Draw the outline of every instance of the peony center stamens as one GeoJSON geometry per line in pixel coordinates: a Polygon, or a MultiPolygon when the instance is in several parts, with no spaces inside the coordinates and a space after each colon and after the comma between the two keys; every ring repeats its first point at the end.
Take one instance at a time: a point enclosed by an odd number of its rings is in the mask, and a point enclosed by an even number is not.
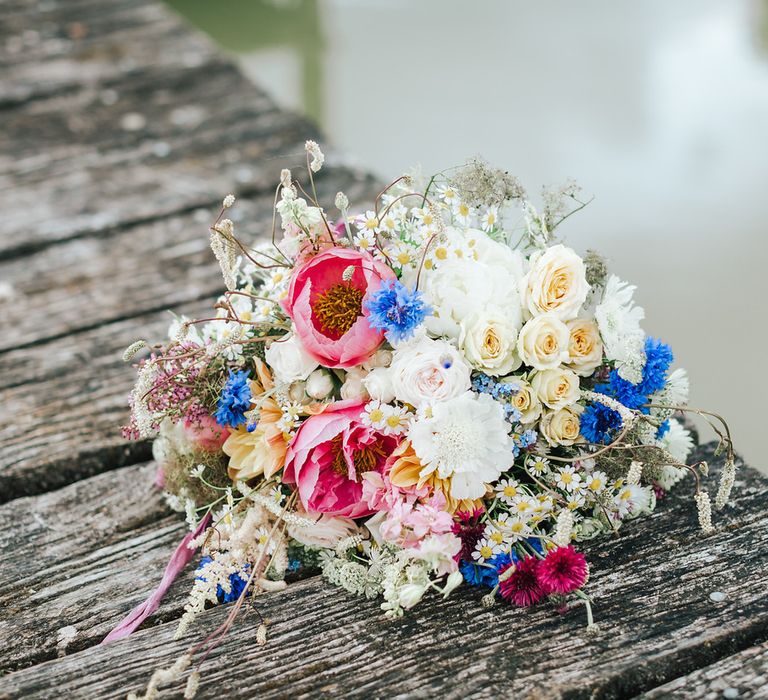
{"type": "MultiPolygon", "coordinates": [[[[378,441],[370,445],[362,447],[354,452],[352,456],[355,472],[358,478],[367,472],[374,471],[378,466],[382,459],[386,456],[384,448],[378,441]]],[[[333,439],[332,446],[334,456],[332,466],[333,471],[342,476],[347,477],[349,472],[348,465],[344,455],[343,446],[343,439],[341,434],[333,439]]]]}
{"type": "Polygon", "coordinates": [[[319,325],[322,332],[330,337],[337,339],[344,335],[355,323],[362,314],[362,303],[365,292],[348,283],[340,283],[330,287],[325,291],[318,295],[312,307],[313,316],[319,325]]]}

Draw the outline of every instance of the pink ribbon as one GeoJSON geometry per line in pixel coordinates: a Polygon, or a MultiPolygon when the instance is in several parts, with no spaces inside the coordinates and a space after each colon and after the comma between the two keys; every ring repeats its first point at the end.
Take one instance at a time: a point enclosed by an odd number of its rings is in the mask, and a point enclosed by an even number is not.
{"type": "Polygon", "coordinates": [[[177,577],[195,555],[197,548],[189,548],[189,543],[205,531],[211,519],[210,513],[204,517],[195,530],[184,537],[169,560],[162,579],[159,585],[144,602],[135,607],[100,643],[103,644],[129,636],[133,632],[158,608],[163,597],[177,577]]]}

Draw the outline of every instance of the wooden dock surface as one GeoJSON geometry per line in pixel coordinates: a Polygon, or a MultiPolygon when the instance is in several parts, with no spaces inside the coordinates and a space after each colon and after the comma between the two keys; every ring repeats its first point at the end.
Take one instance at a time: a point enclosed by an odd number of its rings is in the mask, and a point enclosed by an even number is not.
{"type": "MultiPolygon", "coordinates": [[[[141,689],[154,668],[168,662],[223,619],[226,608],[210,609],[180,642],[172,639],[193,573],[182,576],[144,628],[124,641],[97,647],[103,636],[156,586],[168,557],[186,530],[181,518],[169,512],[154,487],[149,445],[125,443],[119,433],[134,376],[119,355],[135,338],[162,339],[169,321],[168,308],[194,315],[206,310],[223,285],[207,244],[207,227],[225,193],[238,194],[237,214],[255,238],[271,229],[273,186],[280,169],[300,161],[304,139],[320,137],[304,119],[279,109],[206,40],[153,0],[5,0],[0,9],[0,425],[0,698],[116,698],[141,689]]],[[[587,637],[580,608],[561,618],[549,609],[481,608],[477,590],[463,589],[446,601],[431,598],[400,621],[385,620],[376,601],[361,601],[312,577],[259,600],[260,610],[270,621],[268,646],[255,644],[256,616],[244,616],[205,666],[199,697],[272,697],[759,698],[768,695],[768,481],[746,466],[737,479],[734,502],[717,518],[717,533],[703,539],[685,484],[649,518],[626,526],[621,538],[587,545],[599,635],[587,637]]],[[[377,189],[373,178],[331,155],[317,184],[328,201],[340,189],[361,202],[377,189]]],[[[710,444],[699,449],[718,471],[710,444]]],[[[160,697],[181,697],[179,688],[160,697]]]]}

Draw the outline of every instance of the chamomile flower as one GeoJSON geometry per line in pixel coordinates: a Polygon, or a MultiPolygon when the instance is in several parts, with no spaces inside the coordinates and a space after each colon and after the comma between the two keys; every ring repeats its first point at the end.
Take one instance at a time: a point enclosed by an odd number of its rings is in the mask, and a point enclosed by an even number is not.
{"type": "Polygon", "coordinates": [[[437,187],[438,198],[443,202],[453,207],[459,200],[458,192],[452,187],[447,185],[437,187]]]}
{"type": "Polygon", "coordinates": [[[409,423],[409,415],[405,407],[399,406],[394,406],[387,404],[383,404],[380,409],[385,413],[382,430],[385,435],[398,435],[402,434],[407,430],[409,423]]]}
{"type": "Polygon", "coordinates": [[[280,289],[288,282],[289,276],[285,269],[280,268],[271,272],[264,282],[264,290],[270,292],[280,289]]]}
{"type": "Polygon", "coordinates": [[[400,241],[386,251],[393,265],[396,267],[403,267],[415,264],[417,259],[415,255],[415,249],[407,243],[400,241]]]}
{"type": "Polygon", "coordinates": [[[271,555],[275,550],[276,543],[274,539],[270,538],[269,531],[265,526],[259,526],[255,532],[255,539],[257,544],[262,548],[266,548],[266,554],[271,555]]]}
{"type": "Polygon", "coordinates": [[[269,498],[279,505],[282,505],[283,500],[284,496],[279,487],[275,486],[270,490],[269,494],[269,498]]]}
{"type": "Polygon", "coordinates": [[[550,462],[546,458],[539,456],[534,456],[526,461],[526,469],[533,474],[538,477],[547,475],[550,470],[550,462]]]}
{"type": "Polygon", "coordinates": [[[572,511],[577,511],[585,505],[585,498],[582,492],[577,491],[569,494],[566,504],[567,508],[572,511]]]}
{"type": "Polygon", "coordinates": [[[529,518],[533,513],[537,505],[537,500],[529,495],[521,494],[514,498],[511,507],[511,512],[524,519],[529,518]]]}
{"type": "Polygon", "coordinates": [[[393,206],[380,220],[380,224],[376,231],[389,236],[394,236],[398,231],[400,227],[403,214],[403,210],[393,206]]]}
{"type": "Polygon", "coordinates": [[[618,492],[614,498],[614,509],[619,517],[623,518],[631,514],[635,515],[647,509],[650,504],[650,489],[637,485],[624,485],[618,492]]]}
{"type": "MultiPolygon", "coordinates": [[[[489,523],[486,527],[484,531],[484,537],[499,546],[503,546],[505,541],[504,535],[501,530],[497,527],[495,523],[489,523]]],[[[502,514],[505,516],[507,514],[502,514]]]]}
{"type": "Polygon", "coordinates": [[[519,517],[509,517],[504,523],[499,525],[509,542],[512,543],[523,539],[530,535],[532,531],[526,519],[519,517]]]}
{"type": "Polygon", "coordinates": [[[520,486],[518,481],[514,479],[501,479],[496,485],[494,490],[495,490],[498,496],[499,500],[508,505],[512,505],[513,501],[520,493],[520,486]]]}
{"type": "Polygon", "coordinates": [[[415,208],[411,210],[411,212],[416,220],[424,227],[428,228],[432,228],[435,223],[435,218],[433,212],[427,207],[422,208],[415,208]]]}
{"type": "Polygon", "coordinates": [[[372,238],[380,225],[379,219],[374,211],[368,210],[365,214],[357,219],[356,226],[361,233],[367,234],[372,238]]]}
{"type": "Polygon", "coordinates": [[[370,401],[365,407],[362,417],[362,423],[373,428],[374,430],[381,431],[385,428],[387,417],[387,413],[384,409],[379,401],[370,401]]]}
{"type": "Polygon", "coordinates": [[[584,482],[584,486],[587,491],[596,495],[602,493],[605,489],[607,485],[607,476],[603,471],[596,470],[587,476],[584,482]]]}
{"type": "Polygon", "coordinates": [[[573,466],[566,466],[560,468],[557,472],[555,479],[556,486],[561,489],[571,492],[578,490],[581,483],[581,476],[575,470],[573,466]]]}
{"type": "Polygon", "coordinates": [[[376,242],[375,237],[375,233],[371,231],[363,230],[353,238],[354,242],[357,247],[365,251],[369,251],[375,247],[376,242]]]}
{"type": "Polygon", "coordinates": [[[473,208],[462,202],[458,202],[454,205],[453,212],[454,219],[461,225],[467,227],[471,226],[475,213],[473,208]]]}
{"type": "Polygon", "coordinates": [[[497,206],[488,206],[483,212],[480,218],[480,225],[483,231],[489,232],[496,228],[499,219],[497,206]]]}
{"type": "Polygon", "coordinates": [[[483,563],[490,559],[502,551],[501,545],[487,538],[483,537],[478,542],[472,554],[472,558],[479,563],[483,563]]]}

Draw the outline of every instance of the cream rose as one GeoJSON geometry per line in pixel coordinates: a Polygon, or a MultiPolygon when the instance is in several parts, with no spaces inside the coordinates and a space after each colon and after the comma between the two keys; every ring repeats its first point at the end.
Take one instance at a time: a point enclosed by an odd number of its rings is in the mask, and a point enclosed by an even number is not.
{"type": "Polygon", "coordinates": [[[569,357],[568,366],[580,376],[590,376],[603,361],[603,347],[597,323],[591,319],[577,319],[566,322],[569,332],[569,357]]]}
{"type": "Polygon", "coordinates": [[[317,400],[321,400],[326,398],[333,392],[334,384],[330,373],[324,369],[315,369],[309,376],[306,382],[305,391],[309,397],[317,400]]]}
{"type": "Polygon", "coordinates": [[[440,340],[433,340],[425,336],[419,339],[400,346],[395,351],[388,371],[394,396],[399,400],[417,407],[428,401],[443,401],[457,396],[470,389],[470,368],[459,351],[450,343],[440,340]]]}
{"type": "Polygon", "coordinates": [[[563,321],[576,318],[586,299],[590,287],[586,280],[586,270],[583,260],[570,248],[558,244],[532,256],[529,272],[522,280],[521,291],[523,302],[533,316],[552,312],[563,321]]]}
{"type": "Polygon", "coordinates": [[[568,360],[568,345],[569,335],[567,326],[555,315],[550,312],[536,317],[525,323],[518,336],[517,346],[520,357],[525,364],[539,370],[556,368],[568,360]]]}
{"type": "Polygon", "coordinates": [[[377,400],[383,403],[389,403],[395,398],[390,373],[387,368],[380,367],[376,367],[369,372],[367,376],[363,379],[363,384],[371,399],[377,400]]]}
{"type": "Polygon", "coordinates": [[[265,351],[265,358],[267,363],[273,371],[276,381],[283,383],[291,383],[305,380],[320,364],[307,353],[297,336],[290,334],[283,339],[273,341],[265,351]]]}
{"type": "Polygon", "coordinates": [[[572,370],[560,368],[539,371],[533,376],[531,383],[539,399],[550,409],[559,409],[574,404],[580,397],[579,385],[579,377],[572,370]]]}
{"type": "Polygon", "coordinates": [[[474,367],[489,375],[496,376],[508,373],[518,368],[522,362],[516,352],[516,341],[520,327],[498,307],[492,308],[473,314],[460,323],[459,346],[468,362],[474,367]]]}
{"type": "Polygon", "coordinates": [[[582,406],[577,403],[567,407],[545,413],[539,424],[539,430],[551,446],[568,446],[585,441],[580,433],[580,415],[584,410],[582,406]]]}
{"type": "Polygon", "coordinates": [[[341,398],[345,400],[351,399],[366,400],[370,398],[367,391],[364,383],[368,373],[363,369],[358,366],[347,371],[344,382],[340,390],[341,398]]]}
{"type": "Polygon", "coordinates": [[[520,412],[520,422],[525,425],[529,425],[535,422],[541,414],[542,410],[542,406],[534,389],[528,382],[518,377],[511,376],[503,379],[503,382],[510,383],[518,387],[517,392],[511,396],[510,403],[520,412]]]}

